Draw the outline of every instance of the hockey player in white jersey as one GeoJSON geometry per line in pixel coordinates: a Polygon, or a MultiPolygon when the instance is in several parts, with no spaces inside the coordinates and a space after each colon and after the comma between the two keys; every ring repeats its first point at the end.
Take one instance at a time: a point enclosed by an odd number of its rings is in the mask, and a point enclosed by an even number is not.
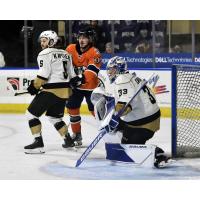
{"type": "MultiPolygon", "coordinates": [[[[94,91],[92,97],[93,102],[95,106],[95,112],[96,118],[103,122],[100,127],[104,127],[109,134],[114,134],[118,131],[122,133],[121,142],[124,146],[122,148],[126,147],[130,148],[128,145],[132,144],[137,145],[144,145],[146,141],[153,137],[155,132],[160,129],[160,109],[156,101],[155,95],[154,95],[149,87],[145,85],[138,94],[128,106],[127,108],[119,119],[112,113],[119,111],[133,96],[133,95],[142,84],[143,80],[138,77],[134,74],[129,73],[126,61],[121,57],[115,56],[108,61],[107,68],[107,74],[109,78],[111,85],[108,87],[113,89],[104,88],[99,88],[94,91]],[[107,122],[105,122],[106,116],[111,115],[111,116],[107,122]],[[111,114],[110,111],[113,106],[114,110],[111,114]]],[[[122,152],[123,152],[121,148],[119,152],[119,144],[106,143],[107,158],[113,160],[123,159],[120,161],[126,160],[122,152]]],[[[155,147],[155,163],[154,163],[156,167],[160,166],[164,164],[168,161],[168,157],[164,153],[162,149],[158,147],[155,147]]],[[[147,146],[142,147],[143,148],[147,146]]]]}
{"type": "Polygon", "coordinates": [[[35,97],[29,106],[26,113],[31,131],[35,141],[31,144],[24,147],[26,153],[44,153],[43,147],[44,147],[42,136],[41,123],[39,118],[42,114],[46,112],[46,116],[48,116],[49,120],[54,126],[64,140],[64,145],[71,147],[75,146],[68,132],[67,126],[62,118],[63,118],[66,100],[69,98],[71,91],[70,86],[77,86],[81,84],[81,78],[77,77],[75,73],[73,68],[71,56],[65,51],[61,49],[57,49],[56,46],[58,39],[57,32],[49,30],[41,33],[39,38],[42,50],[39,54],[37,59],[39,67],[38,71],[37,76],[31,83],[27,89],[31,95],[36,95],[35,97]]]}

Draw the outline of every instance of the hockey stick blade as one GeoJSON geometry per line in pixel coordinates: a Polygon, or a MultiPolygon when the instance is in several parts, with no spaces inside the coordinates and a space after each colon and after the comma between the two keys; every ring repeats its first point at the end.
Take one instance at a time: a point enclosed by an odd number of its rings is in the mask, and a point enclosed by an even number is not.
{"type": "Polygon", "coordinates": [[[25,95],[23,94],[28,94],[30,92],[25,92],[17,93],[17,91],[14,95],[14,96],[25,95]]]}
{"type": "MultiPolygon", "coordinates": [[[[92,142],[87,148],[81,156],[77,161],[75,167],[81,166],[79,165],[82,163],[92,150],[97,144],[106,133],[105,129],[103,129],[105,128],[101,129],[97,136],[95,138],[92,142]]],[[[127,108],[128,106],[132,101],[138,94],[147,83],[153,78],[154,74],[152,74],[148,80],[145,80],[137,90],[135,93],[126,105],[120,110],[119,111],[116,116],[119,117],[122,115],[127,108]]]]}
{"type": "Polygon", "coordinates": [[[106,133],[105,129],[102,129],[92,142],[87,148],[81,156],[77,161],[75,167],[77,167],[82,163],[92,150],[97,144],[106,133]]]}

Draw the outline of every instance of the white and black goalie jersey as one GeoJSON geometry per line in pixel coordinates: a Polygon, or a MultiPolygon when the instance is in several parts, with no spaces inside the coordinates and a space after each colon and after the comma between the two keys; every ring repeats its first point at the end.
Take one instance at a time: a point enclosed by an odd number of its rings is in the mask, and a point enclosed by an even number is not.
{"type": "MultiPolygon", "coordinates": [[[[152,121],[152,118],[158,118],[160,114],[160,110],[157,104],[155,96],[149,87],[145,86],[143,88],[130,104],[131,108],[131,112],[130,112],[126,115],[121,117],[122,120],[127,122],[136,121],[141,122],[144,120],[142,119],[147,119],[149,118],[149,121],[152,121]]],[[[125,104],[132,98],[138,88],[142,84],[142,80],[135,75],[127,73],[128,74],[120,74],[117,78],[113,84],[114,88],[114,92],[116,101],[120,103],[125,104]]],[[[144,121],[148,122],[148,120],[144,121]]]]}
{"type": "Polygon", "coordinates": [[[37,77],[39,78],[48,81],[43,86],[43,88],[47,89],[52,88],[58,88],[69,87],[69,83],[70,79],[76,76],[73,66],[72,61],[71,55],[66,52],[65,50],[53,48],[47,48],[40,52],[37,59],[39,67],[39,72],[38,70],[37,77]]]}

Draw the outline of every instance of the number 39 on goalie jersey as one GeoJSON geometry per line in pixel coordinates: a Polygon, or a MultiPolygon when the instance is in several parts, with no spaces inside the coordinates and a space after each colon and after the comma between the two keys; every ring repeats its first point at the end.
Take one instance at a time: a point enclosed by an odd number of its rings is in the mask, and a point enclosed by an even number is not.
{"type": "MultiPolygon", "coordinates": [[[[133,100],[130,104],[130,111],[125,115],[121,117],[122,120],[128,122],[139,120],[145,118],[152,115],[156,113],[160,110],[157,104],[155,96],[151,90],[148,86],[144,86],[143,88],[133,100]]],[[[128,73],[126,74],[120,74],[117,78],[113,84],[114,88],[114,95],[117,103],[122,104],[126,104],[132,97],[134,93],[135,93],[142,83],[141,79],[135,75],[128,73]]]]}
{"type": "Polygon", "coordinates": [[[37,59],[39,67],[39,72],[38,70],[37,77],[39,78],[47,81],[45,85],[46,86],[50,85],[50,83],[52,88],[54,84],[54,83],[58,83],[60,84],[55,84],[56,89],[56,85],[62,87],[60,83],[67,83],[69,82],[71,78],[75,77],[76,75],[73,68],[71,56],[65,51],[61,49],[51,48],[47,48],[40,52],[37,59]]]}

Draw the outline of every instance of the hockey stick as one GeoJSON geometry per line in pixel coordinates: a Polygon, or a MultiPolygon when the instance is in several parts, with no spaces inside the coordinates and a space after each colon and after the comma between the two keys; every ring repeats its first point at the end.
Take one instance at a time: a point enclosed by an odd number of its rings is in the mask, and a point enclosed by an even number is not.
{"type": "Polygon", "coordinates": [[[7,87],[10,92],[11,90],[12,95],[15,96],[23,95],[28,93],[28,91],[24,92],[16,92],[12,86],[10,82],[7,82],[7,87]]]}
{"type": "MultiPolygon", "coordinates": [[[[103,129],[101,129],[97,136],[95,138],[87,148],[81,156],[77,161],[75,167],[81,166],[79,165],[82,163],[92,150],[97,144],[106,133],[106,131],[104,127],[103,129]]],[[[116,115],[117,118],[119,118],[124,112],[127,108],[128,106],[138,94],[147,83],[153,78],[154,74],[152,74],[148,80],[145,80],[137,90],[135,93],[126,105],[120,110],[118,112],[116,115]]]]}
{"type": "Polygon", "coordinates": [[[17,93],[17,91],[14,95],[14,96],[25,95],[23,94],[28,94],[30,92],[25,92],[17,93]]]}
{"type": "MultiPolygon", "coordinates": [[[[31,94],[27,91],[25,92],[17,93],[17,92],[13,95],[16,96],[27,94],[31,94]]],[[[43,90],[39,90],[39,92],[41,91],[43,90]]]]}

